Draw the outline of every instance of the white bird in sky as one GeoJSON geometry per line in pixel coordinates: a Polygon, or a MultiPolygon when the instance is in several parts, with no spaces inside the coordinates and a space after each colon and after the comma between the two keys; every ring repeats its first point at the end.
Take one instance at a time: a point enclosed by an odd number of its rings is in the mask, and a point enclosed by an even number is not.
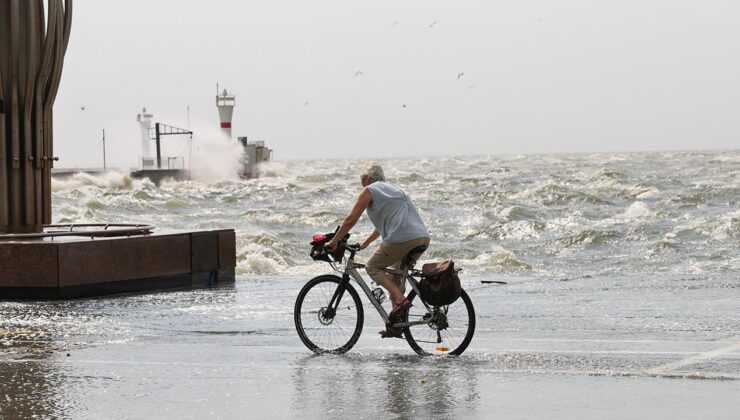
{"type": "Polygon", "coordinates": [[[429,27],[430,29],[434,27],[438,22],[439,21],[435,21],[433,22],[429,25],[429,27]]]}
{"type": "Polygon", "coordinates": [[[391,26],[395,26],[399,23],[401,22],[399,21],[394,21],[391,25],[391,26]]]}
{"type": "Polygon", "coordinates": [[[465,74],[462,72],[457,75],[457,79],[459,79],[465,74]]]}
{"type": "Polygon", "coordinates": [[[80,108],[83,112],[86,108],[86,106],[81,106],[80,108]]]}
{"type": "Polygon", "coordinates": [[[360,70],[359,70],[355,72],[354,76],[356,77],[363,74],[364,73],[360,70]]]}
{"type": "Polygon", "coordinates": [[[471,84],[468,88],[468,90],[475,88],[475,87],[474,83],[472,86],[471,84]]]}

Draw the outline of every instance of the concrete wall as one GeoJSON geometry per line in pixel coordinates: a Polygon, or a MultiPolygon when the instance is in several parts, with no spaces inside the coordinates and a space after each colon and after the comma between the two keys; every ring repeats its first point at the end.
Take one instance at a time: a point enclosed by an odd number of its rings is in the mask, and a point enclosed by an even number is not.
{"type": "Polygon", "coordinates": [[[63,238],[18,242],[0,242],[0,299],[69,298],[176,288],[205,287],[225,283],[233,283],[236,262],[235,249],[235,235],[233,230],[159,233],[146,236],[89,239],[85,238],[63,238]]]}

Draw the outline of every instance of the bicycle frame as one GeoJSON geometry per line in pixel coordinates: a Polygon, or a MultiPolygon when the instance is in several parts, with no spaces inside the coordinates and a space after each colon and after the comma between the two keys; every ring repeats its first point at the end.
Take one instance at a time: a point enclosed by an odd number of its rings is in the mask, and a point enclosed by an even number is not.
{"type": "MultiPolygon", "coordinates": [[[[337,289],[328,306],[335,312],[339,304],[344,293],[345,287],[342,287],[352,278],[358,284],[383,320],[387,326],[390,321],[389,315],[375,297],[371,289],[357,270],[366,266],[360,263],[355,263],[353,254],[347,261],[343,272],[335,267],[335,270],[342,273],[342,281],[337,289]]],[[[407,327],[415,325],[428,324],[432,318],[433,312],[429,305],[422,301],[417,280],[407,271],[387,268],[383,271],[393,275],[402,275],[404,283],[406,280],[419,297],[418,302],[422,302],[428,313],[420,321],[402,322],[393,324],[393,327],[400,328],[407,327]]]]}

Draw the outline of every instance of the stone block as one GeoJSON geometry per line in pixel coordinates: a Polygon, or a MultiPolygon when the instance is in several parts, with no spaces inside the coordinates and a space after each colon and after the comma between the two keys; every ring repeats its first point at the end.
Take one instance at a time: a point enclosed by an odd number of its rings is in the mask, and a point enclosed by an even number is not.
{"type": "Polygon", "coordinates": [[[210,272],[218,270],[219,266],[219,249],[218,232],[195,232],[191,234],[191,250],[192,260],[191,262],[192,272],[210,272]]]}
{"type": "Polygon", "coordinates": [[[63,287],[174,275],[190,272],[190,235],[186,233],[170,235],[114,238],[105,238],[65,244],[59,248],[59,286],[63,287]]]}
{"type": "Polygon", "coordinates": [[[227,231],[218,231],[218,238],[219,262],[219,268],[232,268],[236,267],[236,242],[235,233],[232,229],[227,231]]]}
{"type": "Polygon", "coordinates": [[[0,288],[7,287],[58,287],[57,254],[56,244],[43,242],[29,244],[25,243],[0,243],[0,288]]]}

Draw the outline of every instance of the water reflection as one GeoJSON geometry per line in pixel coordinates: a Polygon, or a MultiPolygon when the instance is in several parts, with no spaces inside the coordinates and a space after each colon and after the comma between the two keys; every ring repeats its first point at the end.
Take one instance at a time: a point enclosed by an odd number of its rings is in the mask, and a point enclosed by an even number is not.
{"type": "Polygon", "coordinates": [[[183,334],[184,330],[195,332],[195,340],[202,340],[202,332],[211,332],[214,328],[214,317],[219,317],[217,334],[240,330],[239,319],[243,308],[232,285],[208,290],[184,291],[51,302],[0,302],[0,419],[69,418],[71,413],[77,412],[89,402],[76,396],[77,389],[107,379],[102,376],[87,377],[79,373],[79,368],[65,363],[68,354],[72,353],[72,360],[79,350],[131,341],[147,337],[151,343],[157,340],[168,342],[192,340],[193,334],[183,334]]]}
{"type": "Polygon", "coordinates": [[[58,399],[54,396],[60,388],[59,378],[52,367],[50,360],[52,353],[51,342],[43,337],[40,333],[22,329],[3,321],[0,325],[0,419],[54,418],[64,417],[64,410],[57,403],[58,399]]]}
{"type": "Polygon", "coordinates": [[[386,417],[401,418],[421,417],[452,418],[462,415],[473,416],[477,413],[480,401],[477,374],[473,365],[463,358],[426,358],[405,355],[355,354],[349,355],[312,355],[296,360],[293,376],[295,391],[293,401],[294,411],[337,416],[350,416],[364,418],[386,417]]]}

